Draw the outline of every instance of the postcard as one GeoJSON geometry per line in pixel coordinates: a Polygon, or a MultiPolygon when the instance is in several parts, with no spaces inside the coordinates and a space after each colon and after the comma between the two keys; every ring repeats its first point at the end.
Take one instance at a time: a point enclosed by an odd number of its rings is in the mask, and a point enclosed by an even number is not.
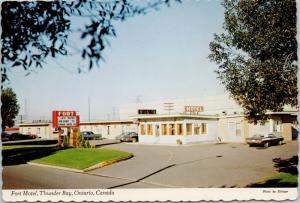
{"type": "Polygon", "coordinates": [[[2,183],[2,199],[6,202],[26,201],[30,202],[87,201],[103,202],[114,201],[191,201],[296,200],[298,196],[298,145],[299,124],[297,119],[298,111],[296,0],[279,1],[203,0],[110,0],[88,1],[84,0],[59,1],[2,1],[1,6],[1,53],[2,183]]]}

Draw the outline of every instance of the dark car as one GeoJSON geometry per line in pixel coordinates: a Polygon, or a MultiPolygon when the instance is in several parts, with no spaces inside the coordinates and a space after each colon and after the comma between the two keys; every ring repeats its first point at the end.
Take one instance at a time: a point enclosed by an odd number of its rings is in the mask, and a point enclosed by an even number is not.
{"type": "Polygon", "coordinates": [[[1,140],[4,141],[8,141],[10,139],[10,135],[8,133],[2,132],[1,135],[1,140]]]}
{"type": "Polygon", "coordinates": [[[85,139],[101,139],[102,136],[100,134],[96,134],[91,131],[82,131],[81,133],[80,131],[80,136],[84,138],[85,139]]]}
{"type": "Polygon", "coordinates": [[[280,145],[282,144],[284,139],[283,137],[279,135],[275,135],[271,133],[266,135],[260,134],[255,134],[255,135],[251,137],[246,139],[247,145],[248,143],[250,147],[253,146],[261,146],[268,147],[272,145],[280,145]]]}
{"type": "Polygon", "coordinates": [[[26,135],[27,134],[15,133],[9,134],[4,132],[4,133],[1,134],[1,137],[2,141],[6,141],[21,140],[33,139],[37,138],[37,136],[32,134],[26,135]]]}
{"type": "Polygon", "coordinates": [[[117,136],[116,139],[116,140],[120,140],[122,142],[137,142],[138,140],[138,134],[135,132],[126,132],[122,133],[123,134],[117,136]]]}

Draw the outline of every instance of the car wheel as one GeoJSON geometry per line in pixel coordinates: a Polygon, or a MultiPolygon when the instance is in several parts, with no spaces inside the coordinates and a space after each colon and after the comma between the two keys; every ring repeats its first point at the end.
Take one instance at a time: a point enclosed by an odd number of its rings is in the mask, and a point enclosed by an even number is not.
{"type": "Polygon", "coordinates": [[[250,144],[249,143],[249,147],[252,147],[254,145],[250,144]]]}
{"type": "Polygon", "coordinates": [[[267,141],[264,145],[265,148],[268,148],[269,147],[269,143],[267,141]]]}
{"type": "Polygon", "coordinates": [[[284,142],[280,141],[279,140],[278,145],[282,145],[283,143],[284,142]]]}

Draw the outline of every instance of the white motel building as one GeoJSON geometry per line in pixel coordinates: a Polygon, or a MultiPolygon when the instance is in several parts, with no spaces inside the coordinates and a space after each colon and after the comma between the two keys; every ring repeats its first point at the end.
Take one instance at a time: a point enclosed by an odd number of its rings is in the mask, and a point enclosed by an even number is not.
{"type": "MultiPolygon", "coordinates": [[[[298,110],[287,107],[281,112],[269,112],[270,118],[266,123],[254,125],[247,121],[240,106],[227,96],[220,96],[206,97],[198,99],[173,99],[165,101],[124,104],[119,107],[119,113],[120,119],[116,120],[111,120],[87,122],[80,122],[80,131],[92,131],[96,134],[101,134],[103,138],[113,139],[118,135],[124,132],[137,132],[139,137],[139,143],[150,144],[176,144],[180,143],[184,144],[200,142],[245,142],[245,139],[257,133],[263,134],[270,133],[274,133],[282,135],[286,141],[292,140],[298,129],[297,116],[298,110]]],[[[51,123],[24,123],[19,125],[20,133],[29,134],[36,134],[40,137],[46,139],[57,139],[56,131],[52,127],[51,123]]]]}

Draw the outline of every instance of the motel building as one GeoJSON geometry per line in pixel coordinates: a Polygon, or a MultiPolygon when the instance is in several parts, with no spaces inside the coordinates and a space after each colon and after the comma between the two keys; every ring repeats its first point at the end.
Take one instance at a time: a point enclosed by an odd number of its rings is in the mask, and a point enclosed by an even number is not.
{"type": "MultiPolygon", "coordinates": [[[[119,108],[119,118],[118,120],[80,121],[80,131],[91,131],[97,134],[101,134],[103,138],[114,139],[119,135],[125,132],[138,132],[138,142],[146,144],[168,144],[172,145],[181,144],[213,142],[220,142],[229,143],[231,142],[244,143],[246,138],[253,136],[255,134],[263,134],[272,133],[282,135],[285,141],[289,141],[295,138],[298,133],[297,110],[286,106],[282,112],[268,112],[270,119],[263,124],[259,124],[255,125],[248,122],[240,106],[226,95],[206,97],[198,99],[174,99],[165,101],[149,102],[141,102],[121,105],[119,108]]],[[[23,123],[19,125],[19,132],[25,134],[34,134],[43,139],[57,139],[57,129],[52,128],[52,122],[35,122],[33,123],[23,123]]],[[[63,129],[63,135],[67,135],[67,129],[63,129]]]]}
{"type": "MultiPolygon", "coordinates": [[[[137,132],[137,124],[132,121],[134,120],[108,120],[104,121],[98,121],[84,122],[80,122],[80,132],[87,131],[91,131],[96,134],[100,134],[103,138],[114,139],[118,135],[125,132],[137,132]]],[[[52,121],[45,122],[33,121],[35,122],[25,123],[19,124],[19,133],[24,134],[32,135],[36,135],[37,137],[42,139],[53,140],[58,138],[58,129],[52,127],[52,121]]],[[[67,128],[62,128],[62,137],[68,134],[67,128]]]]}
{"type": "Polygon", "coordinates": [[[191,115],[183,113],[182,114],[164,115],[148,115],[136,117],[139,123],[138,127],[139,141],[140,143],[163,144],[185,144],[199,142],[219,142],[230,143],[234,142],[239,143],[244,143],[246,138],[253,136],[255,134],[265,134],[272,133],[283,136],[285,141],[289,141],[292,140],[297,128],[297,119],[296,112],[278,112],[276,113],[272,113],[271,118],[263,125],[259,124],[255,125],[253,123],[249,123],[244,115],[191,115]]]}
{"type": "Polygon", "coordinates": [[[218,116],[202,115],[194,115],[174,114],[172,115],[149,115],[137,117],[139,124],[138,126],[139,142],[144,143],[176,144],[185,144],[195,142],[200,142],[215,141],[218,127],[218,116]]]}
{"type": "Polygon", "coordinates": [[[120,119],[132,118],[137,123],[138,127],[139,143],[154,144],[186,144],[200,142],[222,142],[227,143],[231,142],[244,143],[246,138],[253,136],[255,134],[265,134],[272,133],[282,135],[287,142],[295,138],[298,130],[297,113],[297,109],[286,106],[283,112],[268,112],[270,119],[263,124],[257,124],[249,123],[245,116],[242,108],[226,95],[222,95],[191,99],[176,99],[164,101],[126,104],[120,107],[120,119]]]}

